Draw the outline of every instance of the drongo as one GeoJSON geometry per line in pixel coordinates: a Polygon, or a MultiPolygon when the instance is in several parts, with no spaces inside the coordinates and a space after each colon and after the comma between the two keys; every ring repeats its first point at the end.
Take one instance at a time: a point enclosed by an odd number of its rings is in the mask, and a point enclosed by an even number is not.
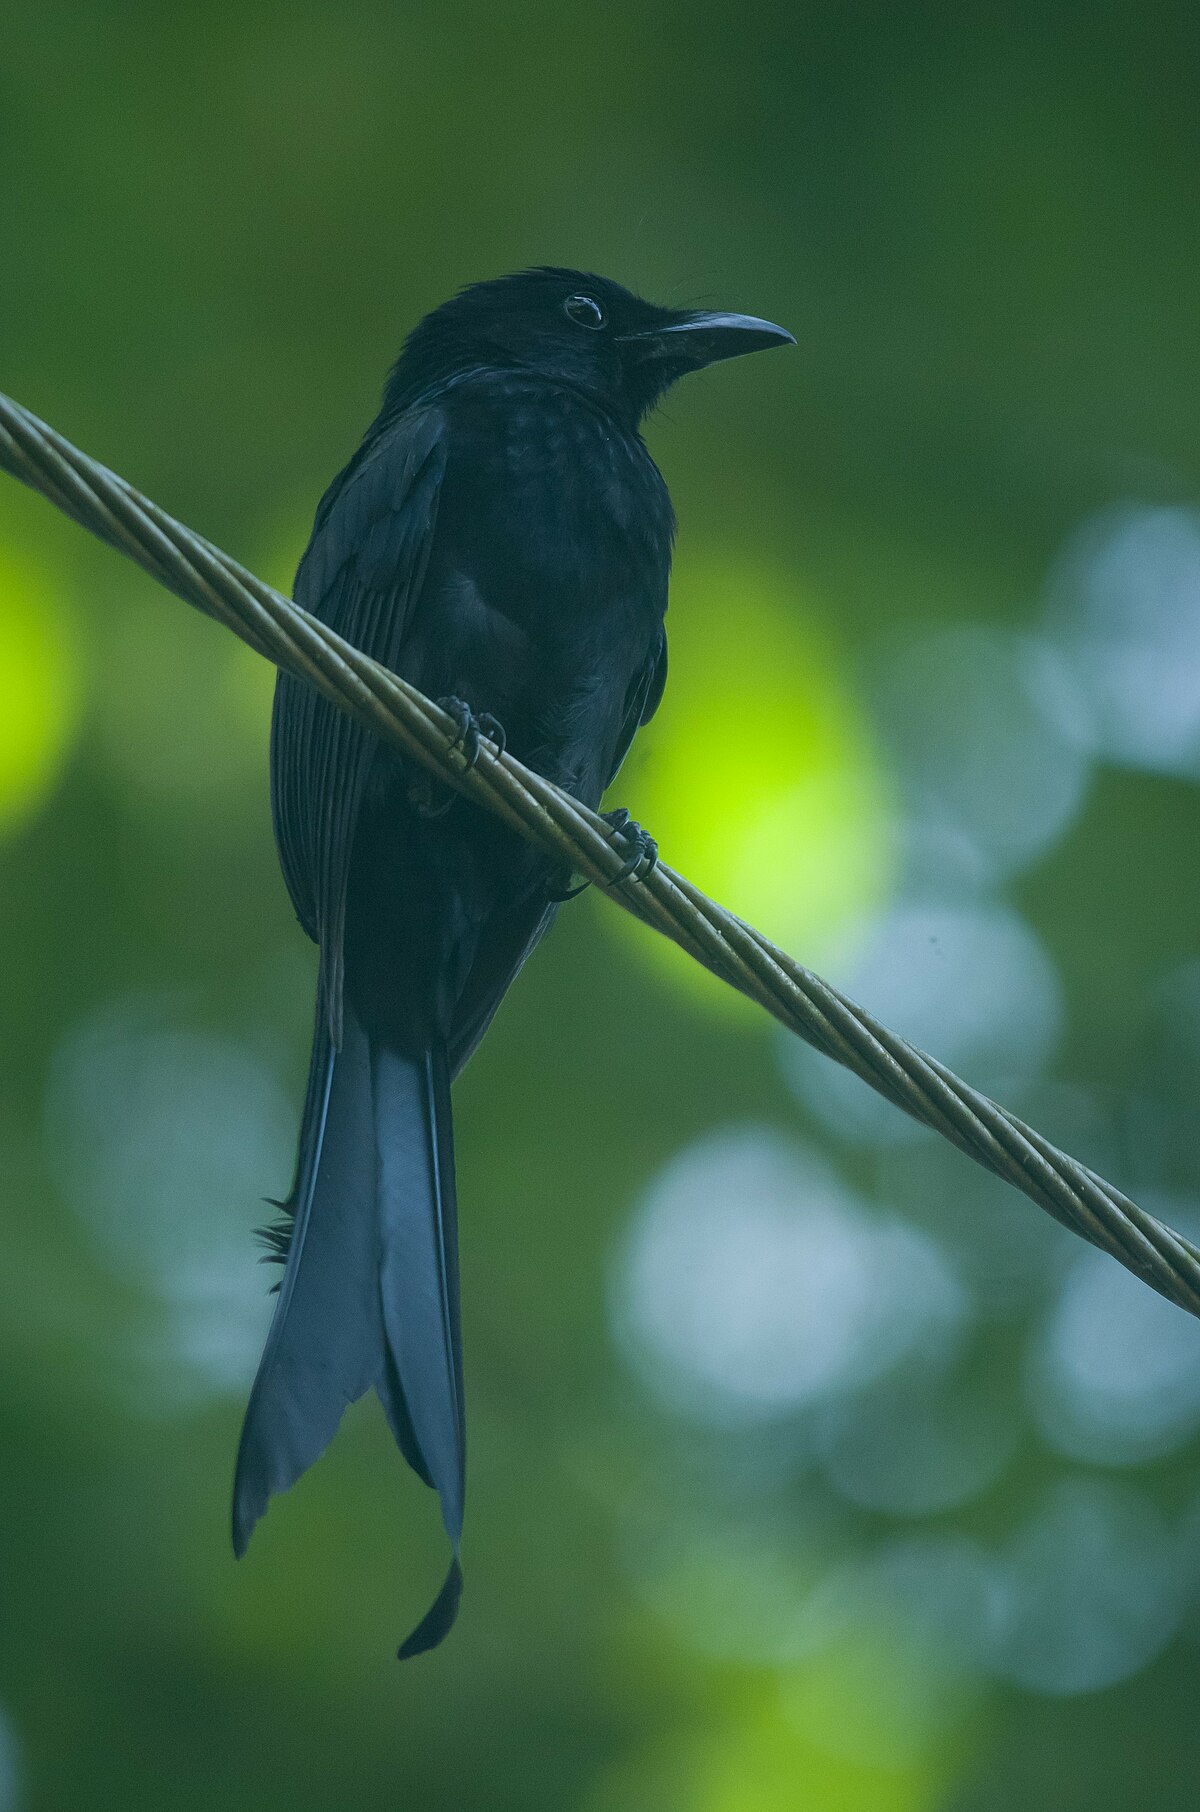
{"type": "MultiPolygon", "coordinates": [[[[271,798],[280,862],[299,921],[320,950],[313,1048],[294,1179],[281,1222],[265,1236],[283,1266],[276,1308],[244,1423],[234,1487],[233,1538],[239,1556],[271,1495],[288,1487],[325,1450],[347,1405],[374,1388],[408,1464],[437,1492],[454,1557],[437,1601],[399,1651],[404,1657],[434,1646],[453,1624],[459,1598],[465,1462],[451,1086],[562,899],[563,873],[509,828],[388,750],[301,680],[278,676],[271,735],[271,798]]],[[[664,625],[674,521],[668,490],[638,431],[644,416],[676,379],[715,361],[792,341],[784,329],[746,315],[654,307],[611,281],[569,269],[542,268],[472,286],[426,316],[409,336],[362,444],[322,498],[294,586],[298,603],[452,711],[469,755],[483,732],[594,809],[663,692],[667,664],[664,625]]],[[[653,861],[653,844],[619,813],[630,866],[653,861]]]]}

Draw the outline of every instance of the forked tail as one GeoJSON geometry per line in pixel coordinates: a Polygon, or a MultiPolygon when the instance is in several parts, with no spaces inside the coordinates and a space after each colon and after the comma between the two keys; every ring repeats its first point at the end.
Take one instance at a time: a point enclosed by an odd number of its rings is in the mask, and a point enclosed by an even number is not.
{"type": "Polygon", "coordinates": [[[461,1590],[460,1550],[465,1476],[465,1457],[455,1191],[449,1075],[444,1046],[419,1042],[415,1056],[368,1032],[346,1001],[340,1050],[334,1051],[319,1014],[295,1182],[286,1210],[291,1225],[276,1241],[287,1256],[278,1301],[243,1426],[234,1485],[233,1542],[240,1557],[271,1496],[287,1488],[319,1457],[335,1433],[346,1407],[374,1386],[383,1403],[398,1445],[417,1473],[437,1490],[454,1553],[448,1576],[433,1607],[398,1652],[405,1658],[437,1645],[454,1622],[461,1590]]]}

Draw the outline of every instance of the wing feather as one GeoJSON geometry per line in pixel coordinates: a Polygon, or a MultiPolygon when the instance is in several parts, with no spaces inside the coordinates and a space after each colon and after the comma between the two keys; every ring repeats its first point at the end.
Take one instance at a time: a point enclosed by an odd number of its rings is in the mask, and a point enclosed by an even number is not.
{"type": "MultiPolygon", "coordinates": [[[[429,559],[446,456],[446,422],[440,409],[410,410],[367,442],[321,500],[311,541],[298,569],[294,590],[295,600],[365,653],[396,670],[429,559]]],[[[284,877],[300,923],[321,948],[325,1006],[335,1047],[340,1041],[346,887],[353,843],[363,792],[378,745],[372,736],[304,682],[281,673],[276,688],[271,737],[271,794],[275,834],[284,877]]]]}
{"type": "Polygon", "coordinates": [[[667,644],[664,624],[652,649],[627,691],[621,728],[617,740],[606,786],[611,784],[624,761],[638,728],[650,721],[662,700],[667,674],[667,644]]]}

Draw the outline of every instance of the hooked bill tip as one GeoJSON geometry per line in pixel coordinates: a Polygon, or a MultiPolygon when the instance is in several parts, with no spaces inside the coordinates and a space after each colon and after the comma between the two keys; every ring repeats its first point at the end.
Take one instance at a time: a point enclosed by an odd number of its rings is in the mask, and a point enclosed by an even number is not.
{"type": "Polygon", "coordinates": [[[738,313],[704,311],[693,314],[664,332],[694,332],[700,335],[730,336],[731,340],[741,336],[755,343],[754,350],[761,346],[796,344],[795,336],[783,327],[761,318],[738,313]]]}
{"type": "Polygon", "coordinates": [[[796,344],[795,337],[787,330],[765,319],[737,313],[698,311],[682,316],[645,334],[631,337],[645,340],[647,352],[663,354],[673,351],[684,354],[695,367],[773,347],[796,344]]]}

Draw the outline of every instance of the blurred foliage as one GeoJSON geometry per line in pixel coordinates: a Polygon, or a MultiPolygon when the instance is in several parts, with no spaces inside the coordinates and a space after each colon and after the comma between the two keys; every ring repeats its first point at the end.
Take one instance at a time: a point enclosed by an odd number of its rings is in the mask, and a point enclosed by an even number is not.
{"type": "MultiPolygon", "coordinates": [[[[390,1657],[443,1564],[434,1510],[366,1404],[234,1567],[225,1534],[232,1453],[267,1306],[250,1231],[286,1182],[311,1009],[312,964],[275,868],[265,789],[267,670],[40,502],[0,489],[0,1429],[0,1809],[390,1806],[508,1812],[991,1812],[1191,1806],[1199,1761],[1200,1358],[1191,1324],[1062,1238],[1028,1205],[811,1068],[590,897],[566,911],[457,1090],[472,1475],[464,1617],[443,1651],[400,1670],[390,1657]]],[[[461,282],[538,261],[594,267],[662,300],[709,299],[786,322],[797,352],[718,368],[678,390],[649,431],[682,521],[668,701],[618,785],[680,865],[1192,1233],[1200,1226],[1200,949],[1195,910],[1200,799],[1200,338],[1194,333],[1197,20],[1184,6],[689,6],[138,4],[10,6],[0,76],[1,386],[248,564],[285,583],[321,489],[355,443],[406,328],[461,282]]]]}

